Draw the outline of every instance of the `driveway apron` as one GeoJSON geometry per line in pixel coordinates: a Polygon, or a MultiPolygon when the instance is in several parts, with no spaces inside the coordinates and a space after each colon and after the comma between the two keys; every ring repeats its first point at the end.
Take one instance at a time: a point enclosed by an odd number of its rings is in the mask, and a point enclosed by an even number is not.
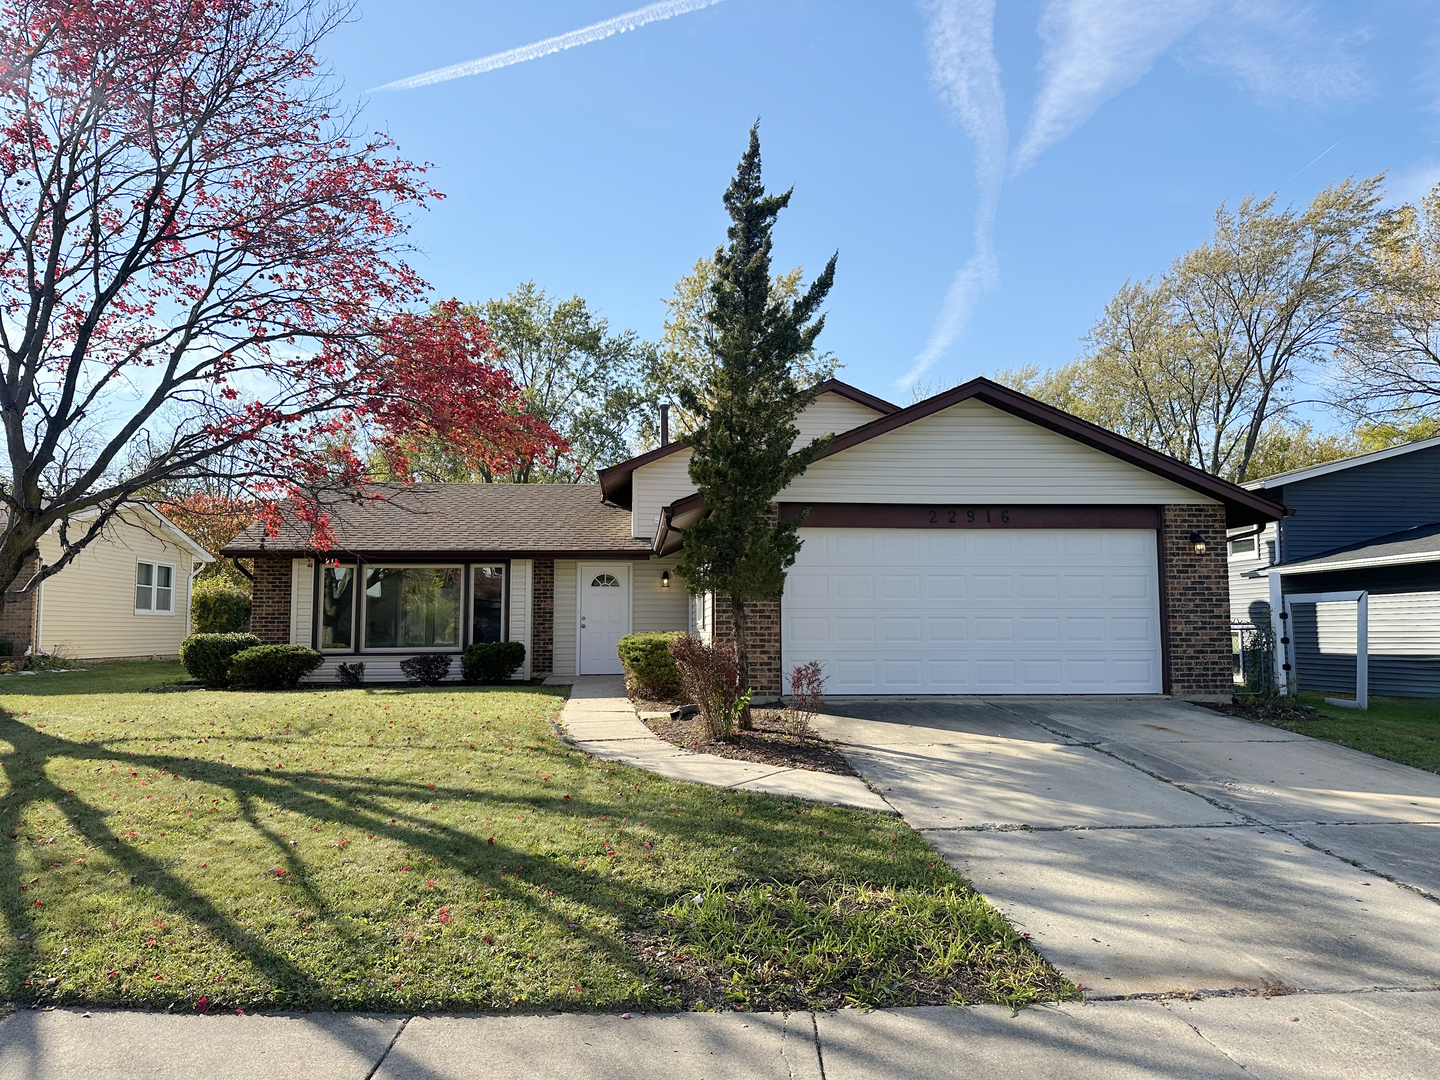
{"type": "Polygon", "coordinates": [[[832,700],[815,727],[842,744],[852,764],[1063,972],[1094,998],[1211,991],[1324,992],[1437,988],[1440,977],[1440,776],[1169,699],[970,699],[832,700]]]}

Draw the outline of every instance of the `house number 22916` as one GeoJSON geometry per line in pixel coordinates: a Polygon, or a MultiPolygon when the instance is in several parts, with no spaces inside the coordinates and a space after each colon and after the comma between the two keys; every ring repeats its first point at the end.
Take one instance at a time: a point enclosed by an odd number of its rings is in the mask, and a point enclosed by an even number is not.
{"type": "Polygon", "coordinates": [[[928,512],[928,523],[940,525],[952,524],[974,524],[980,522],[987,524],[1008,524],[1010,520],[1010,510],[989,508],[980,510],[972,509],[961,510],[957,508],[930,508],[928,512]]]}

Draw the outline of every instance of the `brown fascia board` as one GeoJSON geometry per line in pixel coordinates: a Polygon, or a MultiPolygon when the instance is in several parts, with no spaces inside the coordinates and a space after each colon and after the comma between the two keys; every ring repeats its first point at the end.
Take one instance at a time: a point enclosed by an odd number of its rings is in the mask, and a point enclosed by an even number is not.
{"type": "MultiPolygon", "coordinates": [[[[630,496],[631,477],[635,470],[685,448],[687,444],[682,440],[678,440],[597,472],[603,500],[629,508],[627,502],[630,496]]],[[[885,415],[896,413],[900,407],[832,377],[815,386],[816,395],[833,393],[885,415]]]]}
{"type": "Polygon", "coordinates": [[[312,549],[287,548],[244,549],[231,552],[229,548],[221,552],[229,557],[246,558],[260,556],[336,560],[348,562],[360,559],[368,563],[381,564],[391,562],[437,563],[482,561],[494,559],[578,559],[602,561],[611,560],[645,560],[652,554],[648,546],[616,548],[571,550],[551,549],[507,549],[483,548],[450,551],[420,550],[333,550],[322,553],[312,549]]]}
{"type": "Polygon", "coordinates": [[[817,397],[825,393],[833,393],[886,415],[899,411],[901,407],[868,393],[838,379],[830,378],[819,384],[815,389],[817,397]]]}

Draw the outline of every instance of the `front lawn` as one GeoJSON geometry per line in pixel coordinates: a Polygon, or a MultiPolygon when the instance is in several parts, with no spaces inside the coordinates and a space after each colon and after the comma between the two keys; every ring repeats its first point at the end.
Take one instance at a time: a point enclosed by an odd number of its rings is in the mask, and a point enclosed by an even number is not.
{"type": "Polygon", "coordinates": [[[180,677],[178,664],[101,664],[89,671],[0,677],[0,977],[5,1001],[190,1008],[314,1007],[395,1011],[700,1007],[998,1000],[1019,1005],[1075,993],[906,826],[884,815],[685,784],[586,757],[565,745],[554,731],[564,689],[395,689],[146,693],[144,688],[180,677]]]}

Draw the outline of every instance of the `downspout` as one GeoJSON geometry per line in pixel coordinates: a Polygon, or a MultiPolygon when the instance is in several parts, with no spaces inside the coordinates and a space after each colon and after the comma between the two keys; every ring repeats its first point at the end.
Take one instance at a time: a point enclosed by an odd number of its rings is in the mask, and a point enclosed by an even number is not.
{"type": "Polygon", "coordinates": [[[255,579],[253,574],[244,567],[240,562],[238,557],[231,557],[232,564],[242,575],[253,583],[255,579]]]}

